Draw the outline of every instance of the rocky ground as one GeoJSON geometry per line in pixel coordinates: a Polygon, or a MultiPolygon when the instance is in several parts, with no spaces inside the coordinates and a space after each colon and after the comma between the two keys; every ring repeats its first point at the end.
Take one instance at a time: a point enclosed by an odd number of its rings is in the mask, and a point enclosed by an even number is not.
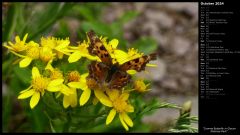
{"type": "MultiPolygon", "coordinates": [[[[147,68],[149,75],[143,72],[138,75],[153,80],[152,90],[145,96],[150,99],[152,96],[156,96],[164,100],[174,103],[181,104],[187,100],[191,100],[193,104],[192,107],[192,115],[198,116],[198,3],[169,3],[165,2],[163,3],[157,2],[159,3],[112,3],[104,12],[105,17],[104,21],[111,22],[122,15],[125,11],[137,10],[140,14],[137,18],[125,25],[125,38],[130,41],[134,41],[142,36],[151,36],[158,42],[158,60],[152,63],[158,64],[158,68],[147,68]]],[[[179,113],[168,109],[164,110],[160,109],[158,112],[151,116],[147,116],[144,120],[146,123],[165,124],[170,120],[178,117],[179,113]]]]}

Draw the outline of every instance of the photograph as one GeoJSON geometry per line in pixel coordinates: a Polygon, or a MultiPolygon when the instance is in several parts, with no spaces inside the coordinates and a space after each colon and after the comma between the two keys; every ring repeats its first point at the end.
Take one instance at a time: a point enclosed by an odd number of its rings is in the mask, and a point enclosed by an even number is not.
{"type": "Polygon", "coordinates": [[[2,2],[2,132],[7,133],[199,133],[199,22],[199,2],[194,2],[2,2]]]}

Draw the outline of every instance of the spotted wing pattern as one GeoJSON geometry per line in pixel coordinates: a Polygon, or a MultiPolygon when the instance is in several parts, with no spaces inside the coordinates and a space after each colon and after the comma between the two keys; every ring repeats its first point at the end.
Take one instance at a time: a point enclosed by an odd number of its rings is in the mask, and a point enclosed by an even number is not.
{"type": "Polygon", "coordinates": [[[128,84],[131,79],[131,76],[127,73],[123,71],[119,71],[121,70],[117,71],[112,75],[112,78],[110,82],[109,83],[109,88],[112,89],[120,89],[128,84]]]}
{"type": "Polygon", "coordinates": [[[124,71],[131,70],[135,70],[139,72],[143,70],[145,70],[146,64],[149,63],[150,60],[156,60],[157,55],[155,54],[157,53],[153,53],[149,55],[145,55],[139,58],[134,59],[124,63],[121,65],[120,66],[120,70],[124,71]]]}
{"type": "Polygon", "coordinates": [[[110,66],[112,65],[112,59],[109,53],[102,42],[97,36],[94,31],[91,30],[91,31],[87,33],[87,35],[90,40],[90,44],[88,48],[89,53],[92,55],[96,55],[100,58],[102,62],[110,66]]]}

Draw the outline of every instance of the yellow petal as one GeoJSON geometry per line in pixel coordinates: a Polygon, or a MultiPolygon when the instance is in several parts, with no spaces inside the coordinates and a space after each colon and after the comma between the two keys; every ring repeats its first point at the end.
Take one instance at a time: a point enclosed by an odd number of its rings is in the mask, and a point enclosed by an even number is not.
{"type": "Polygon", "coordinates": [[[90,73],[85,73],[81,75],[81,79],[86,79],[86,78],[89,74],[90,73]]]}
{"type": "Polygon", "coordinates": [[[111,100],[112,101],[114,101],[117,97],[118,99],[119,93],[119,91],[117,90],[112,89],[114,90],[108,90],[106,91],[108,95],[111,100]]]}
{"type": "Polygon", "coordinates": [[[146,64],[146,66],[151,67],[157,67],[157,65],[155,64],[146,64]]]}
{"type": "Polygon", "coordinates": [[[39,92],[35,92],[32,96],[30,102],[30,106],[32,110],[38,103],[40,99],[40,93],[39,92]]]}
{"type": "Polygon", "coordinates": [[[69,97],[71,98],[71,102],[70,103],[71,107],[76,107],[77,105],[77,94],[76,89],[71,89],[73,90],[73,94],[70,94],[69,97]]]}
{"type": "Polygon", "coordinates": [[[122,116],[124,121],[125,121],[125,123],[131,127],[133,127],[133,123],[130,117],[125,113],[121,113],[122,116]]]}
{"type": "Polygon", "coordinates": [[[19,95],[18,98],[19,99],[24,99],[29,97],[33,95],[35,91],[36,90],[33,89],[26,91],[19,95]]]}
{"type": "Polygon", "coordinates": [[[13,43],[9,41],[8,44],[10,44],[10,46],[14,46],[14,44],[13,43]]]}
{"type": "Polygon", "coordinates": [[[51,71],[55,70],[54,69],[51,64],[52,64],[52,61],[54,60],[50,60],[47,64],[45,68],[46,69],[50,70],[51,71]]]}
{"type": "Polygon", "coordinates": [[[62,88],[60,85],[58,86],[51,86],[53,87],[49,86],[48,85],[47,90],[51,92],[57,92],[61,90],[62,88]]]}
{"type": "Polygon", "coordinates": [[[118,49],[114,51],[116,58],[121,58],[121,57],[125,59],[126,58],[128,57],[128,54],[125,52],[121,50],[118,49]]]}
{"type": "Polygon", "coordinates": [[[73,94],[67,95],[69,96],[65,95],[64,94],[63,103],[64,108],[66,108],[70,106],[71,104],[71,107],[76,107],[77,105],[77,94],[76,89],[71,89],[71,90],[73,94]]]}
{"type": "Polygon", "coordinates": [[[129,129],[126,123],[124,122],[122,114],[119,114],[119,118],[122,124],[126,131],[130,130],[129,129]]]}
{"type": "Polygon", "coordinates": [[[25,58],[26,56],[19,54],[13,51],[9,51],[12,53],[16,55],[17,56],[22,57],[20,58],[25,58]]]}
{"type": "Polygon", "coordinates": [[[92,55],[87,54],[84,56],[90,60],[93,60],[101,62],[100,58],[96,56],[92,56],[92,55]]]}
{"type": "Polygon", "coordinates": [[[21,41],[19,36],[16,36],[15,39],[16,43],[21,41]]]}
{"type": "Polygon", "coordinates": [[[120,63],[118,64],[122,64],[128,60],[128,54],[125,52],[121,50],[115,50],[114,52],[116,60],[120,63]]]}
{"type": "Polygon", "coordinates": [[[71,63],[78,61],[81,57],[81,52],[80,51],[76,51],[70,55],[68,59],[68,62],[71,63]]]}
{"type": "Polygon", "coordinates": [[[87,86],[79,82],[71,82],[67,84],[69,85],[67,86],[74,88],[81,88],[82,89],[86,87],[87,86]]]}
{"type": "Polygon", "coordinates": [[[66,95],[73,94],[73,91],[65,85],[62,85],[62,87],[60,91],[62,91],[60,92],[66,95]]]}
{"type": "Polygon", "coordinates": [[[113,106],[112,103],[109,98],[105,95],[103,91],[99,90],[94,90],[94,93],[95,95],[102,104],[106,106],[111,107],[113,106]]]}
{"type": "Polygon", "coordinates": [[[54,79],[56,80],[52,80],[49,84],[48,87],[54,87],[60,85],[64,82],[64,79],[54,79]]]}
{"type": "Polygon", "coordinates": [[[63,104],[64,108],[65,108],[69,107],[70,103],[71,98],[70,100],[69,96],[64,95],[63,100],[63,104]]]}
{"type": "Polygon", "coordinates": [[[134,107],[131,105],[127,105],[126,111],[129,112],[134,112],[134,107]]]}
{"type": "Polygon", "coordinates": [[[112,39],[109,43],[114,49],[117,48],[119,41],[116,39],[112,39]]]}
{"type": "Polygon", "coordinates": [[[64,41],[66,42],[61,42],[61,44],[54,48],[57,50],[61,50],[65,48],[69,45],[70,42],[67,40],[64,41]]]}
{"type": "Polygon", "coordinates": [[[37,77],[40,77],[40,75],[39,71],[37,67],[33,67],[32,70],[32,77],[33,79],[37,77]]]}
{"type": "Polygon", "coordinates": [[[28,36],[28,34],[29,33],[25,34],[24,38],[23,39],[24,44],[25,43],[28,36]]]}
{"type": "Polygon", "coordinates": [[[20,61],[19,66],[22,68],[26,67],[31,63],[32,59],[33,58],[27,57],[26,57],[20,61]]]}
{"type": "MultiPolygon", "coordinates": [[[[2,45],[10,50],[14,49],[13,48],[5,44],[2,45]]],[[[10,41],[9,44],[11,43],[10,41]]]]}
{"type": "Polygon", "coordinates": [[[85,89],[87,90],[84,90],[81,96],[79,102],[81,107],[82,106],[89,100],[91,94],[91,90],[89,89],[85,89]]]}
{"type": "Polygon", "coordinates": [[[127,70],[127,73],[132,75],[137,73],[137,71],[135,70],[127,70]]]}
{"type": "Polygon", "coordinates": [[[114,109],[112,109],[109,113],[106,120],[106,125],[110,124],[114,118],[116,114],[116,110],[114,109]]]}
{"type": "Polygon", "coordinates": [[[129,95],[129,93],[123,93],[121,96],[122,99],[126,101],[128,99],[129,95]]]}
{"type": "Polygon", "coordinates": [[[29,90],[32,86],[32,85],[27,88],[27,89],[20,91],[20,95],[21,94],[29,90]]]}

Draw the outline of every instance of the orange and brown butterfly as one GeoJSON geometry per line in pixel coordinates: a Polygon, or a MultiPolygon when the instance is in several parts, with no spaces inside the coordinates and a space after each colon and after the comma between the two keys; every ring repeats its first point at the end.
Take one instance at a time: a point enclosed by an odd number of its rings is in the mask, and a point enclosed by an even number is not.
{"type": "Polygon", "coordinates": [[[90,46],[89,44],[88,50],[91,55],[95,55],[99,57],[101,60],[101,62],[94,61],[90,63],[88,67],[89,73],[87,80],[88,86],[93,89],[99,87],[106,87],[110,89],[120,89],[127,85],[130,81],[131,79],[131,75],[130,75],[125,71],[130,70],[135,70],[139,72],[145,69],[147,63],[151,60],[155,60],[156,58],[156,53],[153,53],[149,55],[145,55],[141,57],[128,61],[120,65],[118,62],[113,64],[112,59],[109,53],[100,39],[96,36],[95,32],[91,30],[91,31],[87,33],[87,35],[90,41],[90,46]]]}

